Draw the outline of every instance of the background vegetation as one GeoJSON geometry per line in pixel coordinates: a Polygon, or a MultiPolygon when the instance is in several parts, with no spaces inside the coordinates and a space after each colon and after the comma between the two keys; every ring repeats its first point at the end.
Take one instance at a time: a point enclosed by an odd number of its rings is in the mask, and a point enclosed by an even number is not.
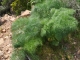
{"type": "Polygon", "coordinates": [[[22,10],[23,11],[27,9],[31,9],[31,0],[23,0],[25,1],[21,0],[14,0],[14,2],[12,2],[11,6],[13,11],[17,14],[20,14],[22,10]]]}
{"type": "Polygon", "coordinates": [[[27,10],[25,9],[29,9],[30,11],[31,7],[31,0],[24,0],[26,1],[20,0],[2,0],[0,3],[1,4],[0,11],[1,15],[2,14],[8,11],[9,9],[9,12],[12,12],[16,14],[17,15],[18,15],[22,12],[21,11],[27,10]],[[4,9],[3,10],[3,8],[4,8],[4,9]]]}

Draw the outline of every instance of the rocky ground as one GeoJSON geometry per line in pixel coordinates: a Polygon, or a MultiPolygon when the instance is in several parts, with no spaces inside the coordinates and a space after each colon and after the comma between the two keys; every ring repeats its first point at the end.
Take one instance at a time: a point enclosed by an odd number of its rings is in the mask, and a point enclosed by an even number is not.
{"type": "Polygon", "coordinates": [[[0,60],[10,60],[10,58],[12,54],[13,49],[12,44],[11,40],[12,42],[11,37],[12,37],[11,28],[12,23],[18,18],[21,17],[26,17],[30,15],[30,11],[28,10],[26,10],[20,13],[22,14],[19,16],[11,15],[11,16],[7,14],[3,15],[5,16],[0,17],[0,60]]]}
{"type": "Polygon", "coordinates": [[[12,36],[11,29],[11,25],[14,20],[15,20],[15,16],[11,16],[7,14],[6,14],[2,17],[0,17],[0,60],[10,60],[10,59],[13,49],[11,41],[11,34],[12,36]]]}

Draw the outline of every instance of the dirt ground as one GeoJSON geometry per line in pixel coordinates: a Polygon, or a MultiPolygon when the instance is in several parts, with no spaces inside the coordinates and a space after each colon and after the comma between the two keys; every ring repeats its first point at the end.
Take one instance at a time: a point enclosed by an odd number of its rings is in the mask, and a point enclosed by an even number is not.
{"type": "Polygon", "coordinates": [[[2,17],[0,17],[0,60],[10,60],[10,59],[13,49],[11,41],[11,35],[12,37],[11,29],[11,25],[14,20],[15,20],[15,16],[10,16],[7,14],[6,14],[2,17]]]}

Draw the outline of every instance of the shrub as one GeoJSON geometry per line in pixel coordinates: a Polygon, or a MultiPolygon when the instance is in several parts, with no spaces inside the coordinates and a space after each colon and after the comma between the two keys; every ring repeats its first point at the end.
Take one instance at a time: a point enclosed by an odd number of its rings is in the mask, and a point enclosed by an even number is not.
{"type": "Polygon", "coordinates": [[[2,0],[2,3],[1,1],[2,6],[10,6],[10,4],[15,0],[2,0]]]}
{"type": "Polygon", "coordinates": [[[7,5],[8,1],[9,0],[4,0],[0,3],[4,6],[7,5]]]}
{"type": "Polygon", "coordinates": [[[23,11],[27,9],[31,9],[31,4],[30,0],[23,0],[25,1],[21,0],[14,0],[14,2],[12,2],[11,6],[13,11],[17,14],[17,15],[21,13],[21,11],[23,11]]]}
{"type": "Polygon", "coordinates": [[[36,55],[37,50],[38,52],[38,48],[39,48],[45,44],[47,43],[45,42],[47,42],[53,46],[58,46],[61,41],[63,41],[66,36],[77,29],[77,24],[78,24],[77,20],[73,17],[73,15],[75,11],[72,9],[65,8],[65,6],[63,6],[63,2],[61,5],[61,2],[56,0],[50,0],[52,1],[44,0],[42,3],[42,0],[39,1],[35,0],[36,1],[39,3],[35,4],[34,8],[32,10],[31,16],[28,18],[20,18],[14,22],[12,26],[12,30],[13,36],[12,35],[13,43],[13,44],[15,48],[19,48],[23,49],[23,50],[26,54],[24,55],[28,54],[31,59],[34,60],[39,60],[37,56],[36,55]],[[59,3],[59,5],[55,4],[58,3],[59,3]]]}
{"type": "Polygon", "coordinates": [[[16,49],[13,53],[12,58],[11,56],[11,60],[25,60],[25,56],[26,58],[25,53],[22,49],[20,50],[21,49],[16,49]],[[16,56],[15,57],[15,55],[16,55],[16,56]]]}

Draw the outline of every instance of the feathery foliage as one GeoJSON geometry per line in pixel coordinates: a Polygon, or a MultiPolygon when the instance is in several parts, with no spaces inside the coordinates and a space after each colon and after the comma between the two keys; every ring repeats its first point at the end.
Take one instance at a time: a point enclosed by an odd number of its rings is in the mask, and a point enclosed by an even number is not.
{"type": "MultiPolygon", "coordinates": [[[[54,38],[56,39],[56,42],[55,43],[59,43],[60,40],[62,40],[66,36],[73,31],[77,29],[77,24],[78,24],[75,18],[74,17],[72,17],[73,13],[74,13],[74,10],[71,10],[72,9],[60,8],[60,9],[51,9],[51,12],[53,15],[52,15],[51,19],[49,19],[50,20],[44,23],[44,25],[41,31],[41,36],[43,37],[43,36],[46,36],[48,40],[49,37],[51,40],[54,40],[54,38]],[[55,37],[53,38],[53,37],[55,37]],[[54,12],[55,11],[55,12],[54,12]],[[53,13],[52,12],[53,12],[53,13]]],[[[44,20],[45,20],[45,19],[44,20]]],[[[53,42],[54,42],[54,41],[53,42]]]]}
{"type": "MultiPolygon", "coordinates": [[[[32,10],[31,16],[28,18],[20,18],[14,22],[12,26],[12,30],[13,36],[12,35],[13,43],[14,47],[17,48],[22,48],[24,52],[26,52],[25,56],[27,54],[28,54],[32,60],[38,60],[37,55],[36,57],[36,52],[38,48],[45,44],[47,41],[52,45],[58,46],[61,41],[63,41],[66,36],[77,29],[77,24],[78,24],[77,20],[73,17],[73,15],[75,11],[72,9],[65,8],[64,3],[60,2],[62,1],[54,0],[49,1],[47,0],[35,0],[33,1],[37,2],[32,10]]],[[[14,58],[16,58],[15,56],[14,58]]]]}
{"type": "Polygon", "coordinates": [[[18,49],[14,51],[12,55],[11,60],[25,60],[25,52],[22,50],[18,49]],[[16,56],[15,57],[15,55],[16,55],[16,56]]]}

